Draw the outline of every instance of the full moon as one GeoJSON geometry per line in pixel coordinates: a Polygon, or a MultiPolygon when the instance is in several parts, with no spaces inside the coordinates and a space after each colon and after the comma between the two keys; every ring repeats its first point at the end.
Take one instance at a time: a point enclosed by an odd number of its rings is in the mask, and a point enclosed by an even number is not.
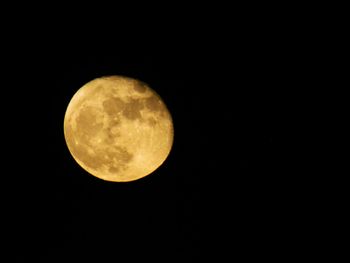
{"type": "Polygon", "coordinates": [[[92,80],[80,88],[73,96],[67,108],[64,119],[64,134],[66,143],[71,154],[78,164],[89,173],[103,180],[117,182],[124,182],[133,181],[145,177],[157,169],[165,161],[171,150],[174,135],[172,118],[165,104],[157,93],[146,84],[138,80],[121,76],[107,76],[92,80]]]}

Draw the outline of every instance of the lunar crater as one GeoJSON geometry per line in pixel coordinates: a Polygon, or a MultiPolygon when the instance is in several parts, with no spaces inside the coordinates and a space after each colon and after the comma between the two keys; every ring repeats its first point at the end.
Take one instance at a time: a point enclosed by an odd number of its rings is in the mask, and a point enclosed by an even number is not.
{"type": "Polygon", "coordinates": [[[111,97],[113,98],[109,98],[103,101],[103,108],[106,113],[111,116],[115,116],[116,115],[124,110],[126,105],[124,101],[118,98],[111,97]]]}
{"type": "Polygon", "coordinates": [[[113,174],[119,173],[120,169],[121,168],[114,166],[110,166],[112,167],[109,167],[108,171],[113,174]]]}
{"type": "Polygon", "coordinates": [[[145,93],[147,90],[147,85],[144,83],[140,81],[139,81],[135,83],[134,86],[134,90],[139,93],[145,93]]]}
{"type": "Polygon", "coordinates": [[[146,107],[152,111],[159,111],[161,110],[163,105],[162,104],[160,100],[160,99],[155,96],[152,96],[145,99],[145,103],[146,107]]]}
{"type": "Polygon", "coordinates": [[[149,117],[147,120],[148,124],[151,126],[155,126],[157,123],[156,119],[152,117],[149,117]]]}
{"type": "Polygon", "coordinates": [[[142,102],[138,99],[130,99],[128,103],[126,105],[123,111],[123,115],[127,118],[131,120],[133,120],[141,118],[141,112],[140,112],[143,108],[144,106],[142,102]]]}

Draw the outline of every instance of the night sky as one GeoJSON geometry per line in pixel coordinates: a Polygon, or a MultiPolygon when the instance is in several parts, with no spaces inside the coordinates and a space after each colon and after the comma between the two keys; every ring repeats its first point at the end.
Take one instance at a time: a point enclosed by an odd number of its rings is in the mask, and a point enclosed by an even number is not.
{"type": "Polygon", "coordinates": [[[16,41],[10,41],[2,50],[2,105],[3,159],[1,208],[4,249],[15,262],[117,262],[202,262],[198,259],[216,247],[234,257],[240,253],[246,255],[261,255],[279,238],[274,230],[282,203],[278,197],[283,195],[287,181],[280,176],[281,158],[277,142],[280,128],[278,114],[283,101],[281,85],[286,79],[283,65],[285,50],[264,30],[224,33],[216,31],[209,36],[204,29],[200,38],[195,28],[190,28],[184,36],[168,29],[157,33],[158,37],[133,35],[131,39],[127,35],[113,34],[105,41],[90,41],[98,32],[89,29],[86,34],[80,32],[79,36],[56,34],[25,35],[16,41]],[[69,152],[64,139],[63,124],[65,111],[71,98],[80,87],[92,79],[106,75],[123,75],[146,82],[161,96],[173,117],[174,127],[174,144],[169,156],[162,166],[149,176],[130,183],[117,183],[107,182],[90,175],[75,162],[69,152]],[[277,239],[272,242],[271,235],[275,233],[277,239]]]}
{"type": "Polygon", "coordinates": [[[199,132],[200,104],[199,87],[190,85],[190,60],[184,60],[185,56],[166,51],[136,47],[114,46],[103,49],[90,47],[85,49],[78,47],[62,49],[56,47],[52,50],[38,47],[19,50],[13,58],[8,60],[5,77],[7,83],[13,83],[12,88],[6,91],[7,99],[15,102],[2,104],[7,112],[4,130],[9,142],[4,149],[8,154],[4,164],[8,167],[3,174],[4,212],[6,239],[15,262],[34,258],[40,262],[81,262],[92,259],[96,262],[134,262],[138,259],[166,262],[173,260],[189,262],[198,256],[200,236],[198,222],[200,193],[198,168],[200,164],[200,137],[199,132]],[[122,75],[138,79],[147,83],[162,97],[173,117],[175,135],[172,151],[163,165],[152,174],[140,180],[128,183],[113,183],[104,181],[90,175],[75,162],[68,150],[64,140],[63,123],[66,108],[73,94],[88,81],[104,75],[122,75]]]}

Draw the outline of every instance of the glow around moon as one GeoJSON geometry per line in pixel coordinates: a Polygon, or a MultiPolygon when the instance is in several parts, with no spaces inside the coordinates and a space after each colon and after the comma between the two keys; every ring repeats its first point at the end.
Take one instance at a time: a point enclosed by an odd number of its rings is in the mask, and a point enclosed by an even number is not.
{"type": "Polygon", "coordinates": [[[120,76],[109,76],[95,79],[82,86],[72,98],[67,108],[64,120],[64,135],[69,150],[76,162],[89,173],[104,180],[118,182],[125,182],[139,179],[153,172],[165,161],[171,149],[173,141],[173,125],[171,116],[166,106],[159,96],[146,84],[137,80],[120,76]]]}

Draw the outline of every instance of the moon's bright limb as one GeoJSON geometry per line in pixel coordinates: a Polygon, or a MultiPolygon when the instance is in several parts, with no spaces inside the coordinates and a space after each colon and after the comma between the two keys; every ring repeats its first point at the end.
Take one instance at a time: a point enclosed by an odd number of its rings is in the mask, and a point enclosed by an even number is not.
{"type": "Polygon", "coordinates": [[[173,125],[171,116],[166,106],[159,96],[146,84],[137,80],[120,76],[109,76],[95,79],[82,86],[72,98],[67,108],[64,120],[64,133],[67,146],[73,157],[79,165],[91,174],[104,180],[118,182],[125,182],[139,179],[153,172],[165,161],[171,149],[173,141],[173,125]]]}

